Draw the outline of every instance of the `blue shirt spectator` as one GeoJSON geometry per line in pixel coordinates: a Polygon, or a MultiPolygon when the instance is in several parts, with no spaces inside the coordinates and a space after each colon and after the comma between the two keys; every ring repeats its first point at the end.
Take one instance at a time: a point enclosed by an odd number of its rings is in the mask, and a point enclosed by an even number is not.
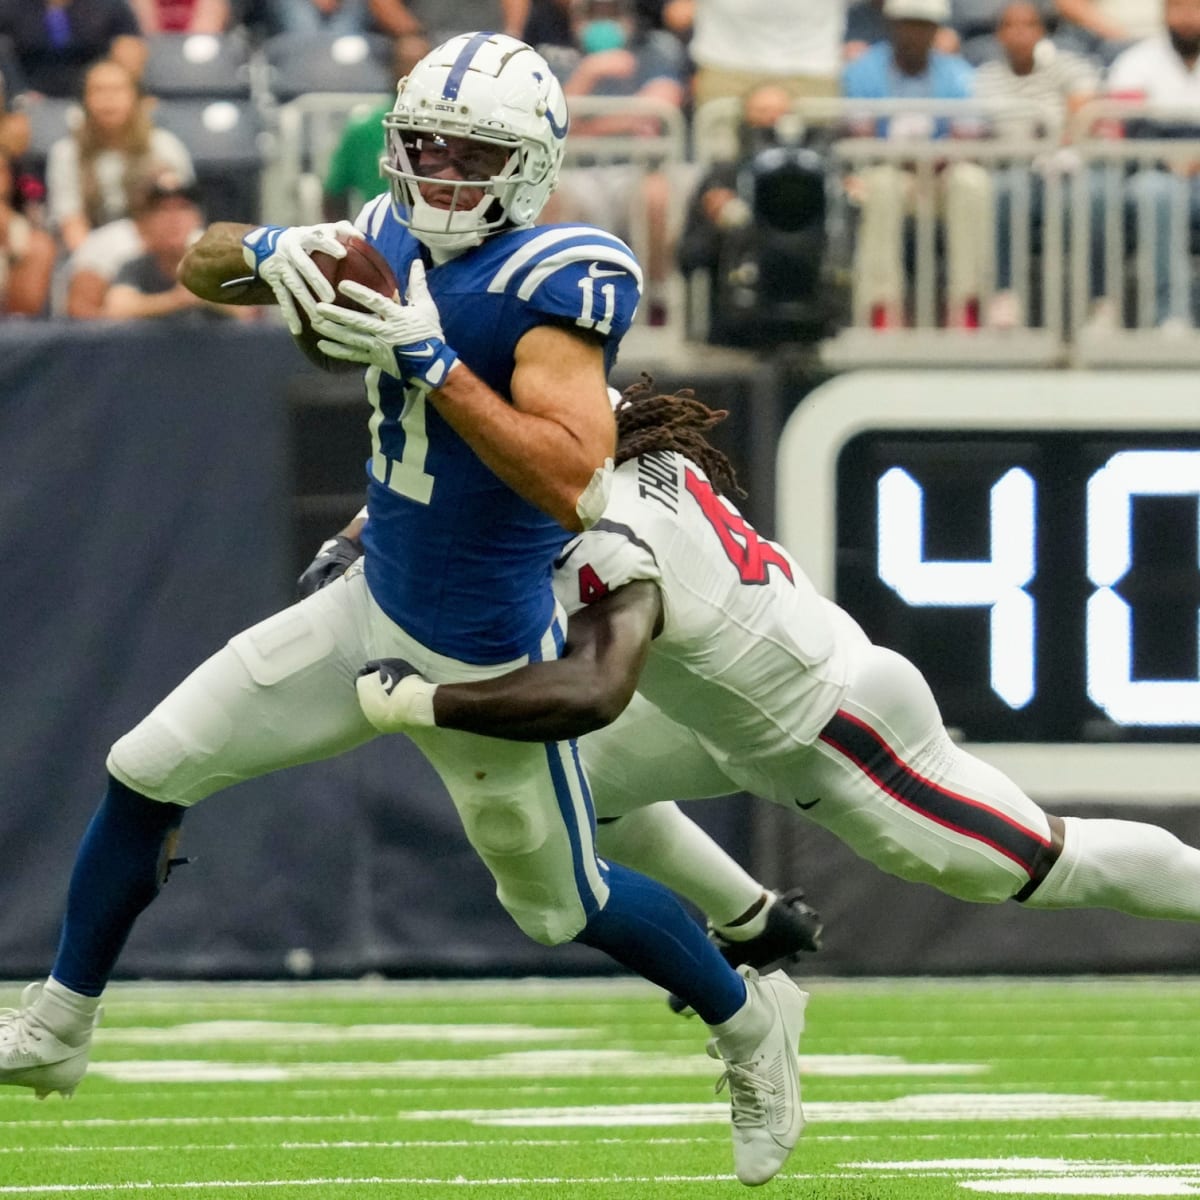
{"type": "MultiPolygon", "coordinates": [[[[948,15],[949,7],[945,0],[885,0],[884,13],[889,22],[889,40],[871,46],[844,68],[842,80],[842,94],[849,99],[878,100],[890,99],[955,100],[969,99],[973,94],[973,70],[963,58],[933,50],[933,42],[941,22],[948,15]]],[[[946,136],[950,130],[949,122],[944,120],[926,124],[919,132],[914,121],[892,118],[873,122],[875,136],[910,136],[918,132],[924,136],[946,136]]]]}

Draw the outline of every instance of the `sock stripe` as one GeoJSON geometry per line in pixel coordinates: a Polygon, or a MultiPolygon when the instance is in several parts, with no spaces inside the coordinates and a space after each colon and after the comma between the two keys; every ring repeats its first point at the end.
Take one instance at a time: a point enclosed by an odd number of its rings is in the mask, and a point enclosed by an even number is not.
{"type": "Polygon", "coordinates": [[[840,709],[821,731],[819,739],[841,754],[861,770],[875,786],[921,817],[992,848],[1019,865],[1032,877],[1051,846],[1049,839],[1023,826],[1005,814],[978,800],[943,787],[924,777],[903,761],[880,734],[863,721],[840,709]]]}

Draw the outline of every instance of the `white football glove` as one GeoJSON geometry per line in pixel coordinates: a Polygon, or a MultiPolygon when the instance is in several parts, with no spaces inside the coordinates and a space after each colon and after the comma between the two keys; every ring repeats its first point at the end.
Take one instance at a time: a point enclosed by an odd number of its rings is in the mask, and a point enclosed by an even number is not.
{"type": "Polygon", "coordinates": [[[342,237],[361,237],[360,231],[348,221],[307,226],[285,227],[264,225],[243,236],[243,252],[247,264],[261,280],[271,287],[288,329],[296,337],[303,331],[297,304],[311,317],[319,301],[334,301],[335,294],[332,286],[311,259],[313,251],[322,251],[336,258],[343,258],[347,252],[342,237]]]}
{"type": "Polygon", "coordinates": [[[360,708],[370,724],[380,733],[402,732],[414,728],[428,728],[434,726],[433,697],[436,687],[417,672],[416,668],[401,658],[371,660],[361,668],[356,679],[356,689],[360,708]]]}
{"type": "Polygon", "coordinates": [[[317,305],[313,317],[313,329],[323,337],[317,347],[328,357],[377,366],[382,371],[407,383],[416,383],[430,390],[440,387],[459,360],[457,353],[445,344],[438,308],[429,291],[422,261],[412,263],[405,302],[393,300],[349,279],[339,285],[341,293],[371,311],[363,314],[326,301],[317,305]]]}

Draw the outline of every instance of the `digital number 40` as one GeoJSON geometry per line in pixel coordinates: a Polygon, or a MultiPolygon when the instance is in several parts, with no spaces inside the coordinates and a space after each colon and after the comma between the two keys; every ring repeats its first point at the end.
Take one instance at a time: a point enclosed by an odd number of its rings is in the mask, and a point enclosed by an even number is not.
{"type": "MultiPolygon", "coordinates": [[[[1035,697],[1035,601],[1026,589],[1035,575],[1036,487],[1033,477],[1020,467],[1007,471],[990,490],[990,558],[972,561],[924,559],[924,490],[908,472],[896,466],[882,475],[877,484],[878,577],[911,606],[978,606],[990,608],[990,686],[1012,709],[1022,708],[1035,697]]],[[[1086,676],[1088,697],[1117,724],[1172,726],[1200,724],[1200,662],[1195,680],[1134,680],[1132,676],[1133,619],[1131,607],[1115,589],[1132,566],[1132,501],[1142,496],[1200,496],[1200,450],[1130,450],[1115,454],[1088,480],[1086,498],[1086,554],[1088,578],[1094,589],[1085,606],[1086,676]]]]}

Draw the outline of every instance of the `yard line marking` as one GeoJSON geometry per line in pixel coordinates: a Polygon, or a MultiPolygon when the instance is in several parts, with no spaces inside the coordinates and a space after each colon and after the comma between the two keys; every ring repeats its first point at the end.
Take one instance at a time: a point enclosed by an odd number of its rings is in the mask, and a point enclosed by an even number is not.
{"type": "Polygon", "coordinates": [[[100,1028],[95,1039],[97,1045],[122,1044],[153,1045],[228,1043],[338,1043],[354,1041],[423,1041],[456,1043],[505,1041],[536,1042],[600,1036],[595,1029],[502,1024],[452,1024],[404,1023],[345,1025],[263,1020],[214,1020],[167,1026],[100,1028]]]}
{"type": "MultiPolygon", "coordinates": [[[[271,1114],[208,1116],[12,1120],[4,1122],[7,1128],[72,1128],[297,1124],[372,1124],[406,1122],[468,1122],[485,1126],[516,1127],[620,1127],[728,1123],[728,1106],[720,1101],[545,1107],[399,1110],[380,1114],[281,1115],[271,1114]]],[[[1200,1101],[1143,1101],[1113,1100],[1101,1096],[1049,1093],[929,1093],[904,1096],[886,1101],[818,1101],[805,1103],[806,1116],[814,1123],[1025,1121],[1086,1119],[1200,1121],[1200,1101]]]]}
{"type": "MultiPolygon", "coordinates": [[[[605,1176],[588,1178],[552,1177],[479,1179],[428,1177],[329,1177],[308,1179],[183,1181],[173,1182],[133,1181],[114,1183],[13,1185],[0,1186],[0,1194],[21,1194],[96,1193],[125,1191],[250,1189],[247,1194],[253,1194],[254,1189],[288,1187],[371,1186],[463,1187],[467,1188],[581,1185],[610,1187],[614,1185],[631,1184],[727,1182],[735,1178],[728,1174],[698,1174],[692,1175],[605,1176]]],[[[800,1179],[816,1176],[789,1176],[800,1179]]]]}
{"type": "Polygon", "coordinates": [[[46,1154],[109,1153],[165,1153],[226,1151],[230,1152],[314,1149],[452,1149],[475,1148],[484,1149],[514,1147],[529,1148],[545,1148],[608,1145],[705,1145],[713,1143],[711,1136],[687,1137],[627,1138],[623,1137],[588,1138],[541,1138],[405,1139],[363,1141],[335,1140],[287,1141],[273,1143],[206,1143],[103,1145],[66,1144],[10,1146],[0,1147],[0,1155],[32,1153],[46,1154]]]}
{"type": "MultiPolygon", "coordinates": [[[[659,1054],[627,1049],[512,1051],[479,1059],[431,1059],[364,1062],[235,1062],[205,1059],[128,1059],[102,1060],[91,1064],[91,1074],[120,1082],[219,1082],[276,1083],[312,1079],[335,1080],[424,1078],[432,1073],[441,1078],[573,1078],[600,1075],[651,1079],[666,1077],[709,1077],[713,1074],[712,1060],[695,1053],[684,1055],[659,1054]]],[[[975,1063],[910,1063],[896,1056],[866,1055],[800,1055],[800,1074],[809,1077],[930,1077],[983,1074],[991,1068],[975,1063]]]]}

